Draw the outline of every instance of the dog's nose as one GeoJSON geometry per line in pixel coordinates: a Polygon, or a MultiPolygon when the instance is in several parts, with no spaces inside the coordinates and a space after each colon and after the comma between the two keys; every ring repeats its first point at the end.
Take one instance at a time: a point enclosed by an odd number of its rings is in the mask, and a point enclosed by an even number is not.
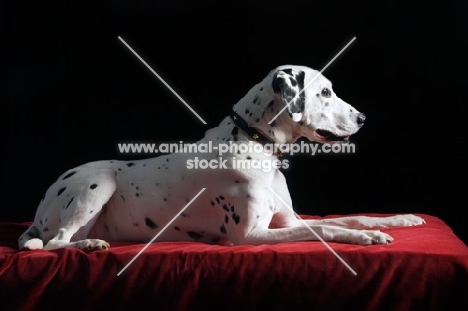
{"type": "Polygon", "coordinates": [[[362,126],[364,124],[366,117],[364,113],[359,113],[359,115],[357,117],[357,121],[358,125],[362,126]]]}

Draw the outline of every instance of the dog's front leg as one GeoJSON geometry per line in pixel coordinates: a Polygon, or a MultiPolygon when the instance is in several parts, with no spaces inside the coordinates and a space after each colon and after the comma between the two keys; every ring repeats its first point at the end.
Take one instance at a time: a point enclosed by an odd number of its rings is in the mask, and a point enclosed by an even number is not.
{"type": "Polygon", "coordinates": [[[336,242],[362,245],[381,244],[386,244],[394,240],[391,236],[377,230],[357,230],[331,226],[319,225],[307,226],[299,222],[298,225],[293,227],[272,229],[268,228],[256,228],[252,230],[242,239],[238,239],[239,244],[255,245],[266,244],[274,244],[283,242],[302,241],[313,241],[322,240],[328,242],[336,242]]]}
{"type": "Polygon", "coordinates": [[[410,214],[400,215],[382,217],[354,216],[341,217],[324,219],[314,220],[305,220],[306,223],[311,226],[316,225],[328,225],[337,226],[345,228],[358,229],[381,228],[403,227],[419,225],[426,223],[423,218],[410,214]]]}

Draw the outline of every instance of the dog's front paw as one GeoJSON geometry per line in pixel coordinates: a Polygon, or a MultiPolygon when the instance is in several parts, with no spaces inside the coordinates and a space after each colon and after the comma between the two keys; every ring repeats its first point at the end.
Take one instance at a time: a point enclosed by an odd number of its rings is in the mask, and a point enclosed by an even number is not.
{"type": "Polygon", "coordinates": [[[86,252],[91,252],[97,250],[105,250],[109,249],[110,245],[109,243],[103,240],[97,239],[87,239],[77,242],[76,247],[86,252]]]}
{"type": "Polygon", "coordinates": [[[392,242],[395,240],[390,235],[385,233],[378,230],[359,230],[355,240],[354,243],[357,244],[367,246],[367,245],[378,244],[387,244],[392,242]]]}
{"type": "Polygon", "coordinates": [[[407,214],[405,215],[399,215],[393,216],[391,226],[394,227],[407,227],[412,226],[421,225],[426,223],[424,219],[418,216],[416,216],[412,214],[407,214]]]}

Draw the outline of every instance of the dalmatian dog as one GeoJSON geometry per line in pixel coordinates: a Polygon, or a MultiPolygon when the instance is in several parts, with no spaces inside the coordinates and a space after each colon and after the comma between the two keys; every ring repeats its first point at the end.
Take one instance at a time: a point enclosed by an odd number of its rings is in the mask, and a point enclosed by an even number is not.
{"type": "MultiPolygon", "coordinates": [[[[57,248],[70,247],[88,251],[108,249],[111,241],[148,242],[159,233],[158,241],[194,241],[225,245],[255,245],[308,240],[320,240],[362,245],[385,244],[394,241],[391,236],[376,229],[424,224],[425,220],[412,214],[381,217],[352,216],[330,219],[300,220],[291,209],[292,204],[285,177],[277,167],[268,171],[257,168],[239,168],[234,165],[236,160],[255,161],[279,161],[276,153],[230,151],[222,155],[214,148],[211,152],[178,152],[147,159],[128,161],[111,160],[91,162],[66,171],[48,189],[38,207],[33,224],[18,238],[19,248],[52,250],[57,248]],[[211,161],[223,161],[223,167],[205,169],[189,167],[187,163],[195,158],[211,161]],[[206,188],[170,225],[166,226],[202,189],[206,188]]],[[[196,145],[211,143],[214,147],[229,143],[233,145],[245,143],[262,144],[269,142],[280,144],[291,144],[302,137],[314,142],[336,144],[346,143],[364,124],[365,116],[335,94],[331,82],[317,71],[304,66],[285,65],[274,69],[233,106],[232,111],[218,126],[208,130],[196,145]]]]}

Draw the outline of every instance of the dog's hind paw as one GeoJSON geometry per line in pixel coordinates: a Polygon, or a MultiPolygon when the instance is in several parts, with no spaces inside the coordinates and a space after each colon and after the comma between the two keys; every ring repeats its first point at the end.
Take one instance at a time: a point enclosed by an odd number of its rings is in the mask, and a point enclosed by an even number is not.
{"type": "Polygon", "coordinates": [[[32,250],[37,249],[42,249],[43,247],[43,241],[37,238],[34,238],[29,240],[24,244],[24,248],[32,250]]]}
{"type": "Polygon", "coordinates": [[[110,244],[107,242],[103,240],[97,239],[87,239],[80,241],[76,242],[75,247],[81,249],[86,252],[90,252],[98,250],[107,250],[110,248],[110,244]]]}

